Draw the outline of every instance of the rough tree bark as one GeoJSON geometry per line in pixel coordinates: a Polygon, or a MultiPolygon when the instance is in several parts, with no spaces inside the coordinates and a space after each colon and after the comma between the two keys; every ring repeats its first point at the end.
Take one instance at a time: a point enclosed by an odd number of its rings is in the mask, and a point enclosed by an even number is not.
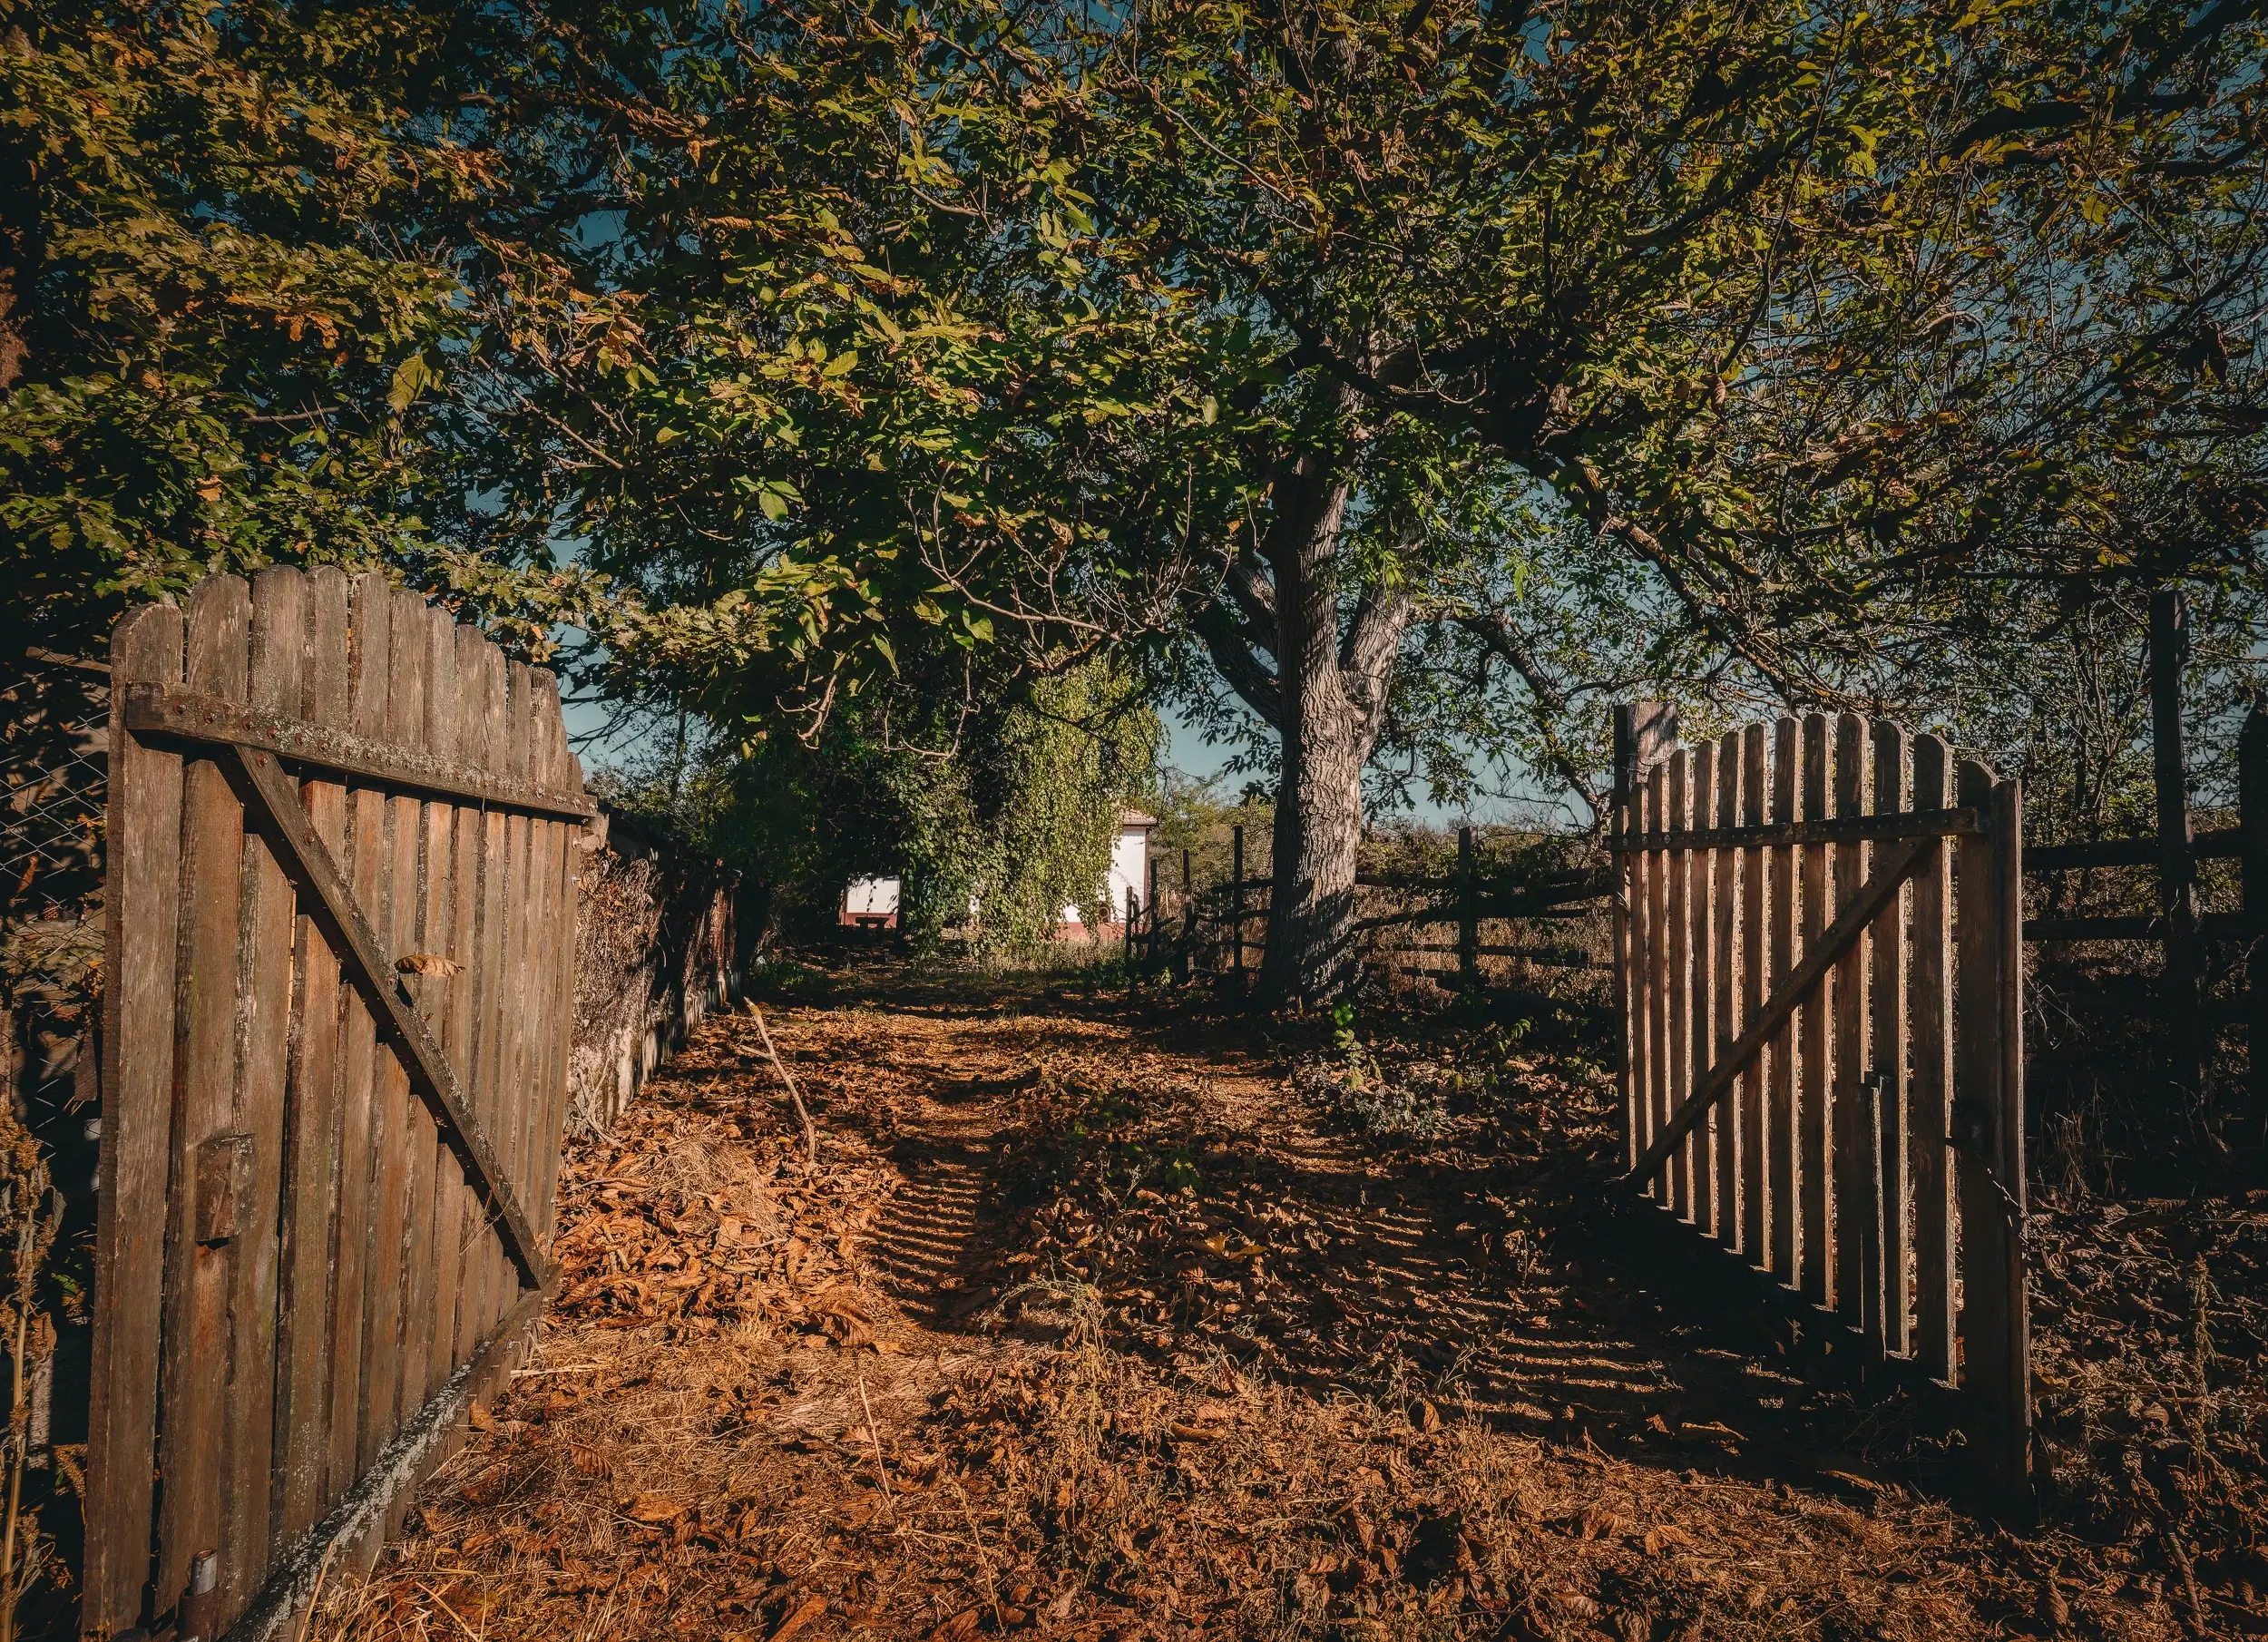
{"type": "Polygon", "coordinates": [[[1402,591],[1374,586],[1363,591],[1343,630],[1338,553],[1351,486],[1329,452],[1309,452],[1279,464],[1271,488],[1272,519],[1259,547],[1238,554],[1226,579],[1227,600],[1209,613],[1203,633],[1223,678],[1279,736],[1280,758],[1274,831],[1273,897],[1260,978],[1261,996],[1270,1002],[1312,1001],[1334,993],[1350,976],[1356,855],[1364,823],[1362,777],[1384,722],[1393,670],[1413,605],[1402,591]]]}

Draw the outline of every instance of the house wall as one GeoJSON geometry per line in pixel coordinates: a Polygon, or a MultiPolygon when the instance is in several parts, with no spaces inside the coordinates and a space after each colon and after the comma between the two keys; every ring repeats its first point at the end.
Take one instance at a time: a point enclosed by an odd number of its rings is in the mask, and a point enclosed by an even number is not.
{"type": "Polygon", "coordinates": [[[1122,919],[1129,888],[1142,906],[1147,907],[1149,899],[1148,873],[1149,828],[1131,826],[1123,827],[1115,844],[1109,876],[1111,907],[1115,916],[1122,919]]]}
{"type": "MultiPolygon", "coordinates": [[[[1110,914],[1106,925],[1114,929],[1122,926],[1129,889],[1132,889],[1140,904],[1147,906],[1148,894],[1149,827],[1138,826],[1123,826],[1115,841],[1105,883],[1110,914]]],[[[1080,939],[1088,934],[1082,911],[1075,906],[1066,906],[1060,915],[1058,939],[1080,939]]]]}
{"type": "Polygon", "coordinates": [[[894,928],[900,908],[902,880],[896,877],[854,879],[845,890],[839,920],[846,925],[862,917],[887,917],[894,928]]]}

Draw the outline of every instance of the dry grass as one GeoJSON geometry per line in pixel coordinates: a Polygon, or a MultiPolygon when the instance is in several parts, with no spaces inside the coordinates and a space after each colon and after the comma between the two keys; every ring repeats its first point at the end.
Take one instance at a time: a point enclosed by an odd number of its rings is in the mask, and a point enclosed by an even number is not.
{"type": "Polygon", "coordinates": [[[532,1369],[422,1498],[417,1525],[367,1583],[335,1584],[308,1632],[319,1639],[963,1637],[1005,1632],[1070,1637],[1930,1638],[2023,1635],[2170,1638],[2201,1634],[2176,1572],[2148,1538],[2002,1535],[1929,1498],[1898,1454],[1929,1450],[1928,1422],[1797,1381],[1734,1331],[1698,1330],[1628,1277],[1627,1237],[1577,1211],[1597,1197],[1591,1154],[1606,1109],[1589,1069],[1502,1051],[1445,1134],[1393,1147],[1345,1136],[1286,1088],[1282,1047],[1211,1032],[1178,1000],[1165,1012],[910,983],[772,1018],[823,1131],[815,1170],[746,1022],[716,1019],[615,1130],[572,1157],[561,1224],[568,1280],[532,1369]]]}

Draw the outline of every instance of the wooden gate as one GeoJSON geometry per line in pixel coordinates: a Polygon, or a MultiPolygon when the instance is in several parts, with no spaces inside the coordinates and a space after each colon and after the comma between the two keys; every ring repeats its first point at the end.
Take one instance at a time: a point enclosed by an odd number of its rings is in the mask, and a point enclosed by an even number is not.
{"type": "Polygon", "coordinates": [[[1840,1320],[1874,1359],[1903,1358],[1967,1395],[1970,1442],[1982,1488],[2001,1505],[2020,1509],[2029,1495],[2030,1409],[2024,1254],[2020,788],[1979,762],[1954,759],[1944,740],[1848,714],[1750,725],[1711,742],[1679,746],[1675,716],[1651,703],[1619,710],[1613,846],[1620,860],[1615,938],[1627,1150],[1632,1181],[1663,1207],[1840,1320]]]}
{"type": "Polygon", "coordinates": [[[135,609],[113,633],[103,1102],[83,1629],[95,1637],[160,1620],[187,1636],[270,1636],[307,1596],[326,1559],[369,1555],[462,1426],[465,1404],[513,1363],[544,1292],[572,992],[575,845],[591,806],[564,738],[554,681],[381,577],[279,569],[200,583],[186,606],[135,609]]]}

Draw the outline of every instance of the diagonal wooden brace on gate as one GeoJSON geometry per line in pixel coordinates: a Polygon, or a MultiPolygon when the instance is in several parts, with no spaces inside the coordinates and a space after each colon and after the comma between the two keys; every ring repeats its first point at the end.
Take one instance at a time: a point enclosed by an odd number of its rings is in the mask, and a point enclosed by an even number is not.
{"type": "Polygon", "coordinates": [[[403,986],[359,909],[333,855],[311,826],[295,784],[270,750],[224,741],[220,750],[235,767],[247,811],[264,816],[288,874],[312,895],[337,938],[342,964],[367,994],[378,1019],[401,1049],[405,1069],[499,1223],[505,1247],[530,1287],[549,1291],[552,1270],[484,1130],[468,1107],[451,1065],[403,986]]]}
{"type": "Polygon", "coordinates": [[[1642,1183],[1657,1171],[1805,999],[1891,903],[1899,890],[1942,845],[1937,834],[1974,829],[1975,811],[1952,811],[1917,819],[1941,819],[1941,826],[1897,846],[1874,864],[1874,870],[1765,1004],[1755,1021],[1675,1113],[1630,1170],[1628,1179],[1642,1183]]]}

